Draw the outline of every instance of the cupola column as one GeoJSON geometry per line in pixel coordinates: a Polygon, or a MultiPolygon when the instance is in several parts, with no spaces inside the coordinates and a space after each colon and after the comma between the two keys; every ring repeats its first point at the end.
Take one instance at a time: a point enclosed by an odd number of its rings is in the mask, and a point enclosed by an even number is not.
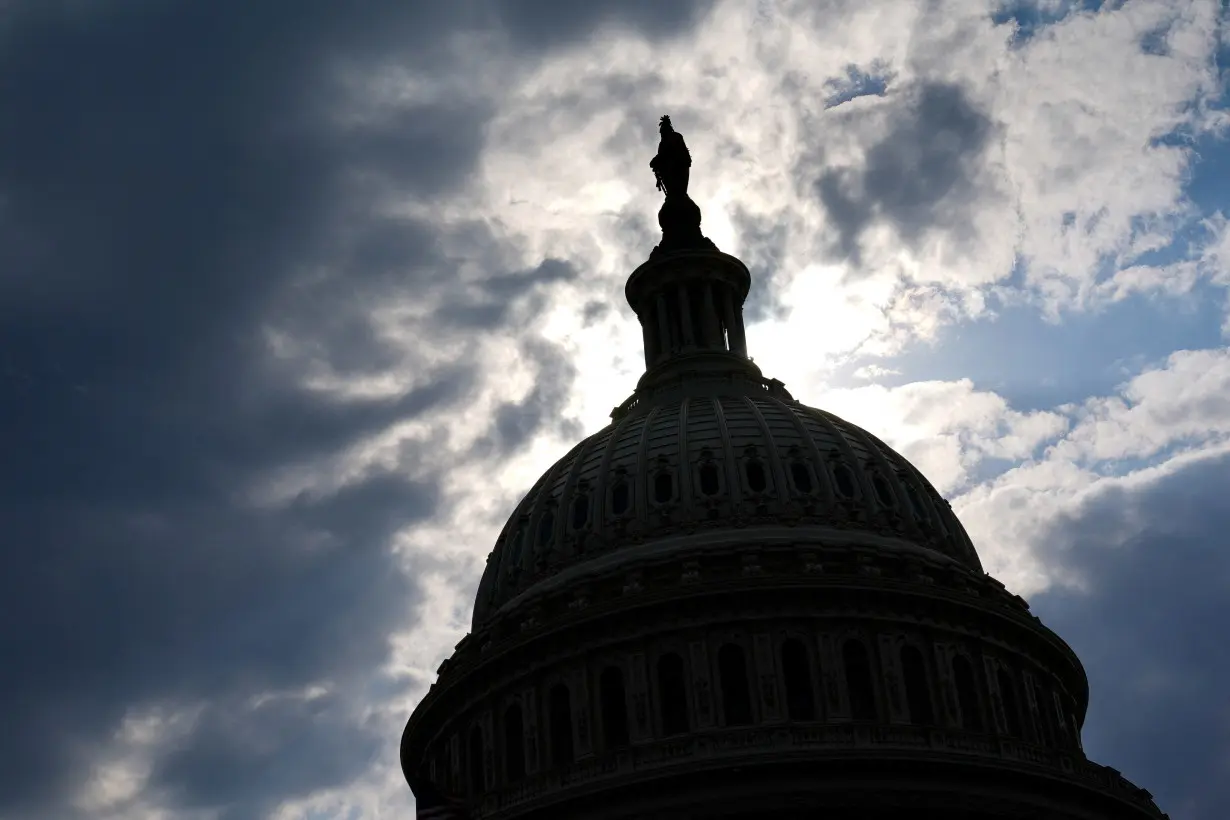
{"type": "Polygon", "coordinates": [[[689,297],[689,285],[685,283],[680,285],[677,291],[677,296],[682,327],[682,343],[681,347],[685,350],[697,347],[697,341],[694,331],[691,304],[689,297]]]}
{"type": "Polygon", "coordinates": [[[741,308],[750,289],[750,275],[741,260],[715,250],[695,250],[656,255],[635,270],[626,285],[626,296],[642,325],[647,370],[655,371],[662,368],[678,369],[686,359],[693,365],[697,356],[713,359],[704,369],[722,368],[721,361],[736,369],[746,369],[747,353],[741,308]]]}

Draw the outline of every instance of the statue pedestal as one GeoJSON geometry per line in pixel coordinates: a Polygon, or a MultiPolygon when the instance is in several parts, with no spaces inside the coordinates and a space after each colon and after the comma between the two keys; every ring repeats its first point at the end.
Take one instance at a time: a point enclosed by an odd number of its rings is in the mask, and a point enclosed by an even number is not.
{"type": "Polygon", "coordinates": [[[715,245],[702,234],[700,229],[701,215],[699,207],[686,194],[673,196],[668,193],[663,205],[658,214],[658,221],[663,233],[662,241],[651,254],[651,259],[660,254],[686,250],[717,250],[715,245]]]}

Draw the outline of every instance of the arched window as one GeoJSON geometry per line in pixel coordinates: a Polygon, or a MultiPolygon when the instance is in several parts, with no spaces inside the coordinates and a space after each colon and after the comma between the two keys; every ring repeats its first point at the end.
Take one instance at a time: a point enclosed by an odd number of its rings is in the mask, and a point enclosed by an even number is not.
{"type": "Polygon", "coordinates": [[[690,725],[683,659],[676,653],[668,653],[661,656],[657,663],[657,673],[660,696],[661,723],[663,734],[668,736],[688,732],[690,725]]]}
{"type": "Polygon", "coordinates": [[[787,715],[792,720],[815,720],[815,703],[811,671],[809,665],[807,652],[801,640],[789,639],[783,643],[781,651],[782,671],[786,692],[787,715]]]}
{"type": "Polygon", "coordinates": [[[557,766],[573,762],[574,754],[570,692],[564,683],[554,685],[549,694],[549,707],[551,758],[553,764],[557,766]]]}
{"type": "Polygon", "coordinates": [[[911,722],[922,725],[930,725],[934,723],[934,714],[929,685],[922,654],[916,646],[906,645],[901,652],[902,675],[911,722]]]}
{"type": "Polygon", "coordinates": [[[517,782],[525,776],[524,726],[522,710],[520,704],[514,703],[506,709],[504,717],[504,750],[505,772],[506,778],[509,783],[517,782]]]}
{"type": "Polygon", "coordinates": [[[554,530],[554,515],[552,510],[548,509],[544,511],[540,520],[538,538],[538,545],[544,546],[550,543],[552,539],[554,530]]]}
{"type": "Polygon", "coordinates": [[[746,725],[752,723],[752,710],[746,663],[743,651],[738,645],[726,644],[718,651],[718,670],[726,722],[728,726],[746,725]]]}
{"type": "Polygon", "coordinates": [[[629,486],[627,480],[621,477],[615,483],[612,488],[611,495],[611,508],[612,514],[619,516],[624,514],[629,509],[630,497],[629,486]]]}
{"type": "Polygon", "coordinates": [[[622,669],[611,665],[602,672],[599,683],[604,737],[607,748],[614,748],[627,745],[629,741],[629,733],[626,697],[622,669]]]}
{"type": "Polygon", "coordinates": [[[755,493],[760,493],[765,491],[767,487],[767,477],[763,465],[759,460],[753,459],[749,459],[745,464],[745,472],[749,490],[755,493]]]}
{"type": "Polygon", "coordinates": [[[580,492],[575,496],[572,505],[571,527],[575,530],[579,530],[585,527],[588,522],[589,512],[589,497],[587,492],[580,492]]]}
{"type": "Polygon", "coordinates": [[[1034,698],[1038,708],[1039,722],[1039,729],[1043,744],[1048,747],[1053,747],[1056,742],[1057,729],[1053,710],[1049,695],[1040,682],[1035,680],[1033,684],[1034,698]]]}
{"type": "Polygon", "coordinates": [[[866,647],[860,640],[850,639],[843,645],[843,659],[852,717],[856,720],[875,720],[877,716],[870,661],[866,647]]]}
{"type": "Polygon", "coordinates": [[[701,492],[707,496],[717,495],[720,490],[720,481],[717,466],[712,462],[706,462],[700,466],[699,473],[699,479],[701,492]]]}
{"type": "Polygon", "coordinates": [[[797,491],[804,494],[809,494],[812,490],[812,484],[811,475],[806,464],[800,461],[795,461],[790,464],[791,477],[797,491]]]}
{"type": "Polygon", "coordinates": [[[484,789],[485,774],[484,769],[484,746],[481,728],[477,724],[470,729],[468,741],[468,765],[470,780],[470,793],[476,795],[481,794],[484,789]]]}
{"type": "Polygon", "coordinates": [[[1064,701],[1067,707],[1067,720],[1070,726],[1073,743],[1078,750],[1083,750],[1083,742],[1081,736],[1081,725],[1077,716],[1077,707],[1075,701],[1069,696],[1064,695],[1064,701]]]}
{"type": "Polygon", "coordinates": [[[656,503],[663,504],[670,502],[674,495],[673,474],[668,470],[662,470],[657,472],[654,478],[654,500],[656,503]]]}
{"type": "Polygon", "coordinates": [[[972,667],[968,659],[962,655],[956,655],[952,661],[952,667],[963,729],[974,731],[983,731],[983,726],[977,688],[972,667]]]}
{"type": "Polygon", "coordinates": [[[1014,737],[1022,737],[1022,729],[1019,708],[1019,702],[1014,678],[1005,668],[999,667],[996,675],[1007,725],[1007,733],[1014,737]]]}

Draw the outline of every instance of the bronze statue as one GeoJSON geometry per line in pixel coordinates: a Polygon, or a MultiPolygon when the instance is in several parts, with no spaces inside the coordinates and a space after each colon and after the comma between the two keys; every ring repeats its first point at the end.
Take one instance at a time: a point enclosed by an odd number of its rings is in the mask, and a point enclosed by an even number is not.
{"type": "Polygon", "coordinates": [[[666,253],[702,250],[716,250],[714,244],[702,235],[700,229],[701,215],[699,207],[690,199],[687,192],[690,174],[691,157],[681,134],[674,130],[668,115],[660,118],[660,141],[657,154],[649,163],[655,174],[658,190],[665,192],[665,201],[657,216],[664,235],[661,243],[653,249],[651,257],[666,253]]]}
{"type": "Polygon", "coordinates": [[[658,190],[664,191],[668,197],[673,194],[686,196],[691,162],[691,158],[682,135],[674,130],[669,116],[665,115],[660,118],[660,131],[661,137],[657,155],[650,161],[650,167],[654,170],[658,190]]]}

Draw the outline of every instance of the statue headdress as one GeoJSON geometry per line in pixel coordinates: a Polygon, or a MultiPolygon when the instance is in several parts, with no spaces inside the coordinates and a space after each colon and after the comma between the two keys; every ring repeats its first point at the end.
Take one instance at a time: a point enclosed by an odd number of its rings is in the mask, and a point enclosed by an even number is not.
{"type": "Polygon", "coordinates": [[[663,115],[660,119],[660,125],[671,126],[671,121],[669,115],[663,115]]]}

